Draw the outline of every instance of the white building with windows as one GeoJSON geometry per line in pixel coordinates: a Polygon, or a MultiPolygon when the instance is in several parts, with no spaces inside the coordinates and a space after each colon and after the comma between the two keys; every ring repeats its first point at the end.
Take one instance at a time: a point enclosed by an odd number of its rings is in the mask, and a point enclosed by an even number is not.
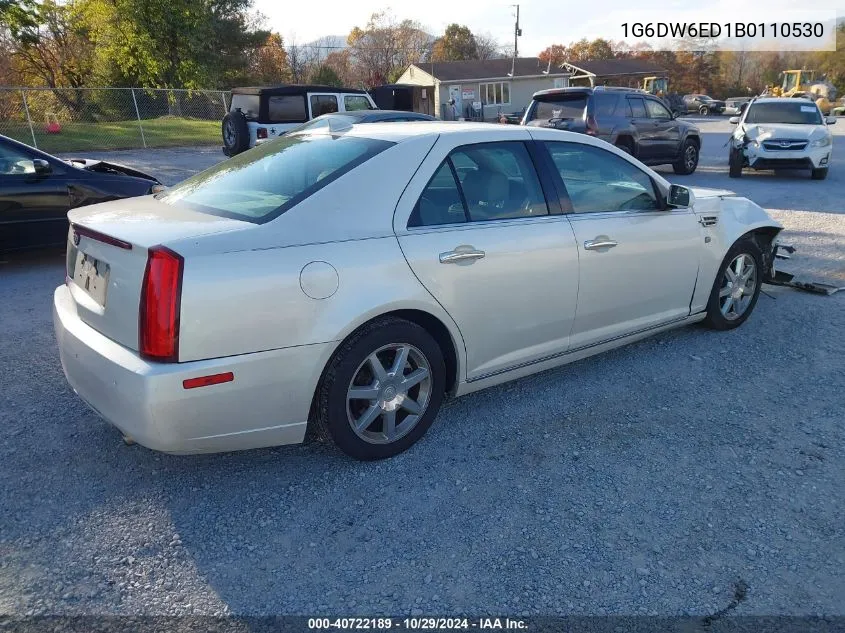
{"type": "Polygon", "coordinates": [[[447,103],[450,98],[454,99],[458,115],[467,119],[496,120],[500,114],[510,114],[523,111],[530,102],[533,94],[539,90],[568,86],[571,71],[548,65],[535,56],[525,58],[457,61],[411,64],[396,83],[430,87],[429,98],[433,98],[435,116],[446,119],[447,103]]]}

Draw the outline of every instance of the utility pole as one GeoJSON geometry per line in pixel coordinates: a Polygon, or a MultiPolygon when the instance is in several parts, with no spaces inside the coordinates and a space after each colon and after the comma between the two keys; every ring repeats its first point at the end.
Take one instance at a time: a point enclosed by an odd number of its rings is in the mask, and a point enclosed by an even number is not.
{"type": "Polygon", "coordinates": [[[512,5],[516,7],[516,18],[514,34],[514,58],[518,57],[518,37],[522,35],[522,31],[519,25],[519,16],[520,4],[512,5]]]}

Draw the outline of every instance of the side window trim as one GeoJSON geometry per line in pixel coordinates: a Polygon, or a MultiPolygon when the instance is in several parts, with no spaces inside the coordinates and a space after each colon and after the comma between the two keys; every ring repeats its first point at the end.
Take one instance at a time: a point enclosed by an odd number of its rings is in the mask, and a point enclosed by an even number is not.
{"type": "Polygon", "coordinates": [[[464,212],[465,219],[465,223],[470,223],[471,219],[469,213],[469,209],[460,179],[451,157],[453,150],[449,154],[446,159],[453,177],[455,181],[464,212]]]}
{"type": "Polygon", "coordinates": [[[562,185],[562,180],[554,165],[550,153],[542,141],[532,140],[528,145],[528,150],[540,178],[541,187],[546,200],[550,215],[570,214],[573,208],[566,189],[562,185]]]}

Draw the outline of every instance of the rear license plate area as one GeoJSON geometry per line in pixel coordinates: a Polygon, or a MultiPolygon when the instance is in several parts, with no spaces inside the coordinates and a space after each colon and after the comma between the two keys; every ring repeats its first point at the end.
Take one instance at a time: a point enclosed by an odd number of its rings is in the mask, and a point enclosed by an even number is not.
{"type": "Polygon", "coordinates": [[[106,297],[109,278],[109,265],[87,254],[77,250],[73,276],[74,282],[88,294],[95,302],[104,308],[106,301],[106,297]]]}

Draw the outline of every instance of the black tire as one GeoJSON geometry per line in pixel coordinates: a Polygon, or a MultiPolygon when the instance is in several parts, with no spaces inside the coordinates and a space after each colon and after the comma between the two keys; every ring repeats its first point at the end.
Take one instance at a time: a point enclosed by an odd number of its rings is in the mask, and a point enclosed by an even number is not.
{"type": "Polygon", "coordinates": [[[675,173],[681,175],[689,175],[695,172],[699,159],[699,149],[697,143],[690,139],[686,139],[682,145],[679,159],[672,165],[675,173]]]}
{"type": "Polygon", "coordinates": [[[628,138],[622,138],[617,140],[616,147],[620,149],[631,156],[635,156],[635,152],[634,145],[632,140],[628,138]]]}
{"type": "Polygon", "coordinates": [[[706,317],[703,323],[707,327],[718,330],[729,330],[738,327],[744,323],[753,311],[759,297],[764,272],[762,254],[759,247],[752,239],[742,238],[731,247],[725,257],[716,275],[706,309],[706,317]],[[728,318],[722,313],[720,292],[726,288],[726,269],[733,264],[737,257],[742,254],[753,259],[756,270],[755,281],[750,301],[742,313],[734,318],[728,318]]]}
{"type": "MultiPolygon", "coordinates": [[[[425,329],[414,323],[394,317],[385,317],[363,326],[342,343],[328,364],[317,391],[315,415],[318,435],[330,438],[338,448],[351,457],[361,460],[373,460],[391,457],[406,450],[421,438],[432,424],[444,399],[446,374],[443,353],[435,340],[425,329]],[[394,441],[383,443],[374,443],[363,438],[353,429],[348,410],[348,390],[360,374],[369,356],[383,348],[394,344],[410,346],[423,356],[429,367],[428,403],[418,421],[394,441]]],[[[397,410],[396,428],[411,417],[400,404],[397,410]]],[[[422,382],[414,394],[414,387],[407,393],[417,401],[421,396],[422,382]]],[[[380,428],[384,434],[384,419],[379,416],[370,428],[380,428]]],[[[351,400],[363,408],[374,405],[357,400],[351,400]]],[[[373,377],[374,385],[379,381],[373,377]]]]}
{"type": "Polygon", "coordinates": [[[825,168],[811,169],[811,178],[814,180],[822,180],[826,179],[828,173],[828,169],[826,166],[825,168]]]}
{"type": "Polygon", "coordinates": [[[226,114],[222,121],[221,130],[223,141],[224,153],[228,156],[233,156],[249,149],[250,134],[245,116],[239,110],[235,110],[226,114]]]}
{"type": "Polygon", "coordinates": [[[739,178],[742,176],[743,160],[742,151],[732,147],[729,152],[729,178],[739,178]]]}
{"type": "Polygon", "coordinates": [[[707,116],[711,113],[710,112],[709,108],[706,106],[701,106],[699,109],[699,114],[703,116],[707,116]]]}

